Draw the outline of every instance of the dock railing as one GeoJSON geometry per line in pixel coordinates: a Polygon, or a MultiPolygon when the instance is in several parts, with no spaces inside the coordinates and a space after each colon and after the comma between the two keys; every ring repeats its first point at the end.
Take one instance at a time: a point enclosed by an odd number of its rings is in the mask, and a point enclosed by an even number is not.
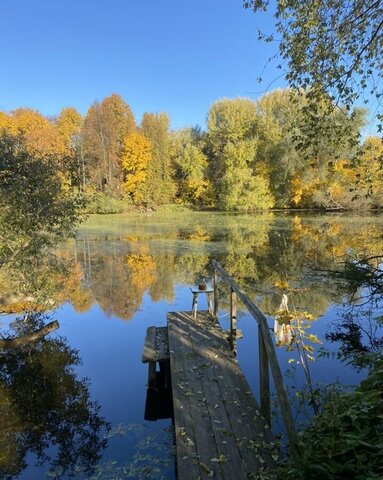
{"type": "Polygon", "coordinates": [[[260,398],[261,413],[270,425],[271,415],[270,387],[269,370],[271,370],[276,390],[277,398],[283,419],[291,451],[294,456],[297,454],[297,436],[288,397],[284,386],[283,379],[280,367],[266,317],[261,311],[249,298],[217,261],[213,260],[212,264],[214,271],[213,283],[214,313],[214,318],[218,320],[219,300],[218,282],[219,276],[227,283],[230,289],[230,337],[231,341],[236,338],[237,325],[237,298],[241,301],[258,324],[258,342],[259,364],[260,398]]]}

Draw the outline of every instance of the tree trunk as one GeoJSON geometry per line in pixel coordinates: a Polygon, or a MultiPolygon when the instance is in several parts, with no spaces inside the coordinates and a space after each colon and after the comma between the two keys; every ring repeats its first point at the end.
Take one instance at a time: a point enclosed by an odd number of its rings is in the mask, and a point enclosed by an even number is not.
{"type": "Polygon", "coordinates": [[[0,339],[0,349],[5,349],[21,347],[31,343],[43,337],[53,331],[59,328],[59,323],[55,320],[46,325],[38,330],[30,334],[14,338],[8,339],[0,339]]]}

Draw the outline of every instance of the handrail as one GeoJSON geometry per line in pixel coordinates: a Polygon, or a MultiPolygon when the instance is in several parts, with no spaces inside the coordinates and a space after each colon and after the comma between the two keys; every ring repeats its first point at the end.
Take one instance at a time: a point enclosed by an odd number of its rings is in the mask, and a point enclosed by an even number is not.
{"type": "MultiPolygon", "coordinates": [[[[223,278],[230,287],[231,293],[231,304],[233,301],[233,293],[236,294],[257,322],[258,323],[259,343],[260,348],[259,353],[260,357],[259,361],[261,394],[261,409],[266,419],[270,422],[270,406],[269,383],[269,363],[275,385],[277,396],[281,410],[291,451],[294,456],[297,454],[297,436],[291,410],[286,392],[280,367],[273,342],[265,315],[261,311],[249,298],[217,261],[212,260],[212,265],[214,269],[214,280],[213,284],[214,292],[214,314],[217,319],[218,312],[218,274],[223,278]]],[[[234,324],[234,333],[237,327],[234,324]]]]}

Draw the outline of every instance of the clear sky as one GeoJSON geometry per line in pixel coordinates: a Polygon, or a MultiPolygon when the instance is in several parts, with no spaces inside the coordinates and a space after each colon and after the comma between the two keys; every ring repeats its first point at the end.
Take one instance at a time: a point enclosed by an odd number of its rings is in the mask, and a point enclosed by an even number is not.
{"type": "Polygon", "coordinates": [[[92,103],[114,93],[120,94],[132,109],[138,123],[144,111],[158,112],[165,111],[170,115],[173,129],[198,123],[203,127],[209,107],[216,100],[223,97],[249,96],[256,99],[273,79],[272,88],[285,86],[283,79],[277,79],[281,71],[271,68],[266,71],[264,84],[260,85],[256,82],[267,60],[276,50],[276,45],[266,45],[257,40],[257,29],[271,30],[272,18],[256,16],[251,11],[243,9],[241,0],[0,0],[0,110],[9,111],[18,107],[25,106],[39,110],[43,115],[57,115],[63,107],[72,106],[84,114],[92,103]]]}

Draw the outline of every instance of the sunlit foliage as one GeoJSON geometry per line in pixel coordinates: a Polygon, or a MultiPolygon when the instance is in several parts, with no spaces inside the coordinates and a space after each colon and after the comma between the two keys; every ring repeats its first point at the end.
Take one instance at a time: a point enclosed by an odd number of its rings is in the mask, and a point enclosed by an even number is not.
{"type": "Polygon", "coordinates": [[[198,129],[185,129],[179,130],[173,133],[171,138],[172,144],[172,155],[175,166],[175,178],[177,186],[177,198],[183,202],[202,205],[203,204],[208,205],[209,190],[211,190],[211,184],[207,179],[208,158],[203,151],[204,143],[204,137],[198,129]]]}
{"type": "Polygon", "coordinates": [[[233,100],[225,99],[218,101],[210,108],[208,116],[208,131],[207,138],[210,155],[209,162],[209,172],[215,191],[217,207],[222,210],[244,210],[265,209],[273,206],[273,200],[268,187],[268,181],[257,173],[256,153],[257,145],[257,108],[255,102],[249,99],[238,98],[233,100]]]}
{"type": "MultiPolygon", "coordinates": [[[[225,211],[248,211],[283,208],[357,209],[382,206],[382,176],[379,168],[382,149],[379,139],[367,139],[363,145],[360,141],[360,132],[365,123],[366,111],[357,108],[349,114],[334,109],[323,120],[326,124],[316,138],[315,143],[307,144],[303,154],[301,144],[310,134],[310,126],[302,110],[310,104],[308,92],[298,93],[292,89],[271,91],[257,100],[242,98],[217,100],[210,108],[207,118],[207,131],[203,132],[198,126],[172,131],[167,113],[144,113],[140,128],[136,126],[131,109],[119,95],[114,94],[92,105],[84,118],[73,108],[64,108],[56,119],[48,119],[32,109],[22,108],[9,113],[0,112],[0,134],[17,138],[31,155],[49,158],[55,157],[55,165],[64,188],[70,191],[82,191],[88,199],[88,212],[117,213],[136,207],[152,210],[161,205],[173,203],[190,205],[198,209],[215,208],[225,211]]],[[[318,99],[316,110],[325,110],[326,100],[318,99]]]]}
{"type": "Polygon", "coordinates": [[[59,175],[55,158],[44,157],[32,155],[20,140],[13,137],[1,136],[0,141],[0,268],[18,266],[27,275],[34,272],[31,265],[36,263],[46,253],[46,249],[55,245],[63,239],[71,235],[79,221],[78,210],[80,203],[80,197],[66,190],[59,175]]]}
{"type": "Polygon", "coordinates": [[[171,202],[174,198],[175,190],[175,186],[173,180],[173,171],[170,157],[169,118],[166,113],[162,113],[156,114],[145,112],[142,119],[141,126],[141,130],[145,137],[150,141],[151,145],[152,157],[147,170],[147,178],[145,192],[145,198],[147,203],[159,205],[171,202]]]}
{"type": "Polygon", "coordinates": [[[299,92],[305,92],[308,100],[307,108],[302,110],[305,115],[306,123],[312,130],[306,139],[305,145],[314,145],[319,136],[323,136],[324,130],[331,134],[331,129],[325,120],[330,113],[336,110],[350,112],[356,103],[376,101],[377,106],[376,117],[382,121],[381,108],[383,61],[383,26],[382,22],[383,10],[381,1],[367,0],[367,2],[338,0],[321,0],[307,4],[298,0],[270,2],[266,0],[243,0],[244,7],[257,11],[269,10],[274,14],[276,34],[272,36],[260,31],[259,37],[269,42],[277,39],[281,59],[286,68],[286,78],[292,88],[299,92]],[[318,107],[323,100],[326,104],[324,109],[318,107]]]}
{"type": "Polygon", "coordinates": [[[124,182],[125,191],[134,199],[135,203],[140,203],[144,198],[144,192],[143,187],[147,178],[147,173],[148,165],[151,159],[151,143],[145,136],[137,132],[130,134],[124,139],[122,148],[121,157],[122,165],[125,175],[125,184],[124,182]]]}
{"type": "Polygon", "coordinates": [[[27,108],[20,108],[10,113],[2,123],[7,135],[15,137],[22,141],[25,147],[31,155],[48,156],[59,156],[64,154],[65,147],[53,123],[37,111],[27,108]]]}
{"type": "Polygon", "coordinates": [[[110,97],[106,97],[101,103],[95,102],[89,109],[84,121],[84,127],[82,133],[84,154],[86,166],[86,181],[92,185],[98,190],[115,189],[122,186],[122,170],[120,158],[122,143],[127,134],[132,133],[135,129],[135,123],[133,115],[130,108],[120,96],[113,93],[110,97]]]}

